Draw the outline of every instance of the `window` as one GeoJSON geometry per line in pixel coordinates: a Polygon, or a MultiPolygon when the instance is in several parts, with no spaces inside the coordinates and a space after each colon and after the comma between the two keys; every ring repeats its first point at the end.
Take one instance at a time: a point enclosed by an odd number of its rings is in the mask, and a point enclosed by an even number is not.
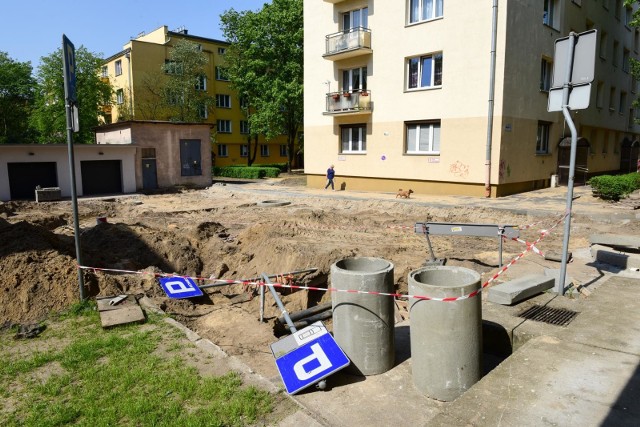
{"type": "Polygon", "coordinates": [[[226,73],[224,68],[219,66],[216,66],[215,68],[216,80],[224,81],[228,81],[229,80],[226,73]]]}
{"type": "Polygon", "coordinates": [[[260,147],[260,153],[261,157],[269,157],[269,146],[265,144],[261,144],[260,147]]]}
{"type": "Polygon", "coordinates": [[[354,90],[363,90],[367,89],[367,67],[359,67],[361,68],[350,69],[342,71],[342,90],[348,92],[354,90]]]}
{"type": "Polygon", "coordinates": [[[633,18],[633,12],[631,7],[625,7],[625,11],[624,22],[626,27],[631,27],[631,22],[633,18]]]}
{"type": "Polygon", "coordinates": [[[630,91],[632,92],[630,93],[635,93],[637,92],[638,82],[635,76],[632,75],[630,91]]]}
{"type": "Polygon", "coordinates": [[[280,156],[281,157],[287,157],[288,153],[287,145],[286,144],[282,144],[279,146],[280,156]]]}
{"type": "Polygon", "coordinates": [[[622,64],[622,70],[627,73],[629,73],[629,64],[630,52],[627,48],[623,49],[622,64]]]}
{"type": "Polygon", "coordinates": [[[616,92],[616,88],[615,87],[611,87],[610,89],[609,104],[609,109],[610,111],[614,111],[615,97],[616,92]]]}
{"type": "Polygon", "coordinates": [[[207,119],[208,117],[208,109],[206,104],[202,104],[198,106],[198,110],[199,116],[201,119],[207,119]]]}
{"type": "Polygon", "coordinates": [[[602,31],[600,36],[599,55],[600,57],[604,59],[606,58],[607,46],[607,40],[608,36],[606,32],[602,31]]]}
{"type": "Polygon", "coordinates": [[[231,108],[231,103],[230,99],[231,99],[230,95],[220,94],[216,94],[216,107],[223,108],[231,108]]]}
{"type": "Polygon", "coordinates": [[[115,75],[118,76],[122,74],[122,62],[121,60],[117,60],[115,63],[115,75]]]}
{"type": "Polygon", "coordinates": [[[618,109],[619,114],[624,114],[625,108],[626,110],[627,97],[627,93],[625,92],[621,92],[620,95],[618,109]]]}
{"type": "Polygon", "coordinates": [[[222,55],[226,54],[226,48],[218,47],[217,51],[218,53],[218,54],[222,55]]]}
{"type": "Polygon", "coordinates": [[[171,90],[167,90],[166,95],[167,99],[167,103],[170,105],[179,105],[183,104],[184,99],[183,95],[182,95],[175,91],[171,90]]]}
{"type": "Polygon", "coordinates": [[[550,61],[542,57],[541,64],[540,86],[540,90],[543,91],[548,92],[551,87],[552,69],[552,65],[550,61]]]}
{"type": "Polygon", "coordinates": [[[181,173],[182,176],[191,176],[202,175],[201,156],[201,140],[188,140],[180,139],[180,151],[181,173]]]}
{"type": "Polygon", "coordinates": [[[551,27],[556,28],[557,24],[559,20],[557,14],[558,8],[558,4],[559,0],[543,0],[543,24],[551,27]]]}
{"type": "Polygon", "coordinates": [[[243,144],[241,145],[240,146],[240,156],[243,157],[248,157],[248,146],[247,144],[243,144]]]}
{"type": "Polygon", "coordinates": [[[350,11],[343,14],[342,15],[343,32],[350,32],[349,30],[361,28],[368,28],[368,7],[363,7],[365,8],[350,11]]]}
{"type": "Polygon", "coordinates": [[[119,106],[120,105],[124,103],[124,93],[123,89],[117,89],[116,94],[116,102],[119,106]]]}
{"type": "Polygon", "coordinates": [[[101,77],[106,78],[108,78],[108,67],[109,66],[105,65],[101,67],[101,77]]]}
{"type": "Polygon", "coordinates": [[[221,157],[228,157],[228,146],[225,144],[218,144],[218,156],[221,157]]]}
{"type": "Polygon", "coordinates": [[[240,107],[245,109],[249,107],[249,101],[247,97],[246,96],[242,96],[240,99],[240,107]]]}
{"type": "Polygon", "coordinates": [[[425,122],[423,123],[406,123],[406,154],[439,154],[440,150],[440,122],[425,122]]]}
{"type": "Polygon", "coordinates": [[[183,73],[183,65],[182,63],[166,59],[163,68],[165,73],[168,74],[177,74],[179,75],[183,73]]]}
{"type": "Polygon", "coordinates": [[[551,124],[546,122],[538,122],[538,126],[536,148],[536,154],[549,154],[549,140],[550,128],[551,124]]]}
{"type": "Polygon", "coordinates": [[[441,53],[436,54],[419,57],[410,58],[408,61],[408,75],[407,80],[409,89],[442,86],[442,70],[443,54],[441,53]]]}
{"type": "Polygon", "coordinates": [[[443,16],[443,0],[409,0],[409,23],[415,23],[429,20],[443,16]]]}
{"type": "Polygon", "coordinates": [[[356,125],[347,125],[341,126],[341,153],[366,153],[366,124],[358,124],[356,125]]]}
{"type": "Polygon", "coordinates": [[[249,134],[250,132],[249,128],[249,124],[247,120],[241,120],[240,123],[240,133],[243,134],[249,134]]]}
{"type": "Polygon", "coordinates": [[[614,15],[616,19],[620,20],[621,16],[622,8],[622,0],[615,0],[615,8],[614,15]]]}
{"type": "Polygon", "coordinates": [[[613,50],[612,65],[617,68],[619,64],[619,42],[616,40],[614,40],[613,46],[613,50]]]}
{"type": "Polygon", "coordinates": [[[207,80],[206,75],[201,75],[199,76],[198,77],[195,86],[195,88],[196,90],[205,91],[207,90],[207,80]]]}
{"type": "Polygon", "coordinates": [[[220,133],[230,133],[232,132],[231,128],[231,120],[217,120],[217,132],[220,133]]]}
{"type": "Polygon", "coordinates": [[[596,107],[599,108],[603,108],[604,85],[602,81],[598,81],[596,89],[596,107]]]}

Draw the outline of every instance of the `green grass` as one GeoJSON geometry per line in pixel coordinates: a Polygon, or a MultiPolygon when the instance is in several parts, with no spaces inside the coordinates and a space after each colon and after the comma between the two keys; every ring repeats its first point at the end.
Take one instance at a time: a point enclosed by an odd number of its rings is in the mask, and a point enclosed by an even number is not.
{"type": "Polygon", "coordinates": [[[196,368],[185,363],[184,357],[191,357],[186,351],[177,356],[175,350],[181,346],[171,342],[165,344],[168,356],[162,356],[160,351],[154,353],[168,335],[172,340],[173,328],[152,315],[144,329],[138,325],[105,330],[101,328],[97,312],[91,307],[75,307],[54,321],[39,337],[29,340],[14,341],[8,332],[1,334],[0,359],[0,426],[58,426],[67,425],[92,426],[229,426],[253,424],[272,411],[274,397],[267,392],[243,385],[240,376],[233,372],[220,377],[201,377],[196,368]]]}

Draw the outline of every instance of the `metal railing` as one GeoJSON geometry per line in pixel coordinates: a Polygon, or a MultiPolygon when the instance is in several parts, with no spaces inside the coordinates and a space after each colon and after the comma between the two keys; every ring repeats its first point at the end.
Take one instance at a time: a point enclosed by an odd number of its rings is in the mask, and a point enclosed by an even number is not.
{"type": "Polygon", "coordinates": [[[328,93],[326,95],[326,107],[325,111],[328,113],[344,113],[364,111],[371,111],[372,107],[371,96],[371,91],[367,90],[353,90],[349,91],[343,91],[328,93]]]}
{"type": "Polygon", "coordinates": [[[371,32],[369,29],[361,27],[357,27],[327,35],[326,38],[326,55],[336,54],[345,51],[354,50],[364,48],[371,49],[371,32]]]}

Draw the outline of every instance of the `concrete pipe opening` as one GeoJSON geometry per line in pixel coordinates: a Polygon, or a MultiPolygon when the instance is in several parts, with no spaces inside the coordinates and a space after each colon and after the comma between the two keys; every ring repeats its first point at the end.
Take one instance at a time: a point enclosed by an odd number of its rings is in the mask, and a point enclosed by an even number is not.
{"type": "Polygon", "coordinates": [[[472,297],[466,296],[480,289],[480,275],[476,272],[462,267],[442,266],[433,266],[419,269],[409,273],[409,294],[434,298],[463,298],[445,302],[441,301],[414,299],[410,300],[410,330],[413,380],[417,389],[436,400],[453,401],[479,380],[482,374],[481,358],[482,354],[482,330],[481,299],[479,294],[472,297]]]}
{"type": "MultiPolygon", "coordinates": [[[[351,360],[349,371],[362,375],[372,375],[384,373],[393,367],[395,359],[394,312],[393,297],[365,294],[334,292],[332,296],[333,320],[333,329],[335,340],[351,360]]],[[[377,258],[360,257],[340,260],[331,266],[331,286],[340,290],[351,290],[393,293],[393,264],[388,261],[377,258]]]]}

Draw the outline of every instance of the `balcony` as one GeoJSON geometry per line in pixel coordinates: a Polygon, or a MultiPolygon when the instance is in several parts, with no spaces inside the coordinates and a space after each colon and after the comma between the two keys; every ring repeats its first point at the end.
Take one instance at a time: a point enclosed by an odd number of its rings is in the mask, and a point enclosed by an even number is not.
{"type": "Polygon", "coordinates": [[[358,27],[343,31],[327,35],[326,38],[326,52],[323,57],[334,61],[368,54],[372,53],[371,44],[371,30],[364,28],[358,27]]]}
{"type": "Polygon", "coordinates": [[[327,115],[338,115],[347,114],[351,115],[360,114],[371,114],[373,104],[371,100],[371,91],[367,90],[356,90],[352,91],[344,91],[334,92],[326,94],[326,106],[324,114],[327,115]]]}

